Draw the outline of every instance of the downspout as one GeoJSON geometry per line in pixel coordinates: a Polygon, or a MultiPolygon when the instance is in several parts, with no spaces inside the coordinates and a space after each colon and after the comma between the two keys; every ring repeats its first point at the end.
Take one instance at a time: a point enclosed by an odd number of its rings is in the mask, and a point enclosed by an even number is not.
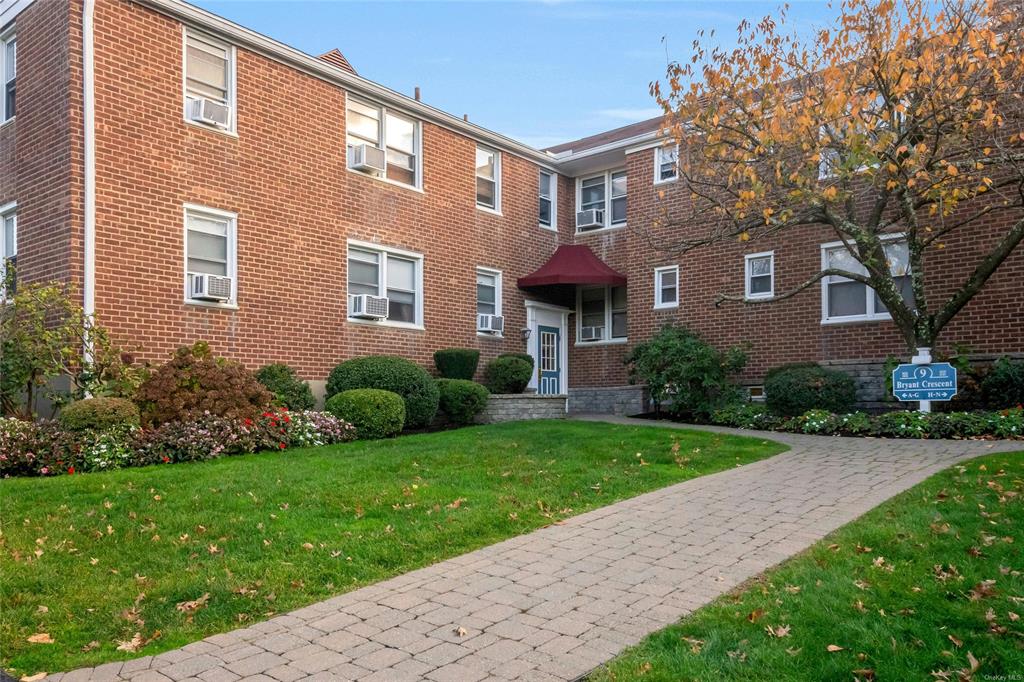
{"type": "Polygon", "coordinates": [[[83,209],[83,311],[86,328],[84,338],[83,358],[87,363],[92,360],[93,346],[88,331],[95,312],[95,124],[94,79],[94,14],[95,0],[83,0],[82,29],[83,101],[83,160],[84,186],[83,209]]]}

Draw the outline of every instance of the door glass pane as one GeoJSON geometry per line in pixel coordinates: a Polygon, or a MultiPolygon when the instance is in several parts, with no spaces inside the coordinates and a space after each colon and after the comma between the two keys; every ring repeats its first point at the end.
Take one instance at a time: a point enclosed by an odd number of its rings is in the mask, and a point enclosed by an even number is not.
{"type": "Polygon", "coordinates": [[[863,315],[867,314],[866,303],[867,305],[865,285],[859,282],[845,281],[828,283],[828,317],[837,317],[863,315]]]}

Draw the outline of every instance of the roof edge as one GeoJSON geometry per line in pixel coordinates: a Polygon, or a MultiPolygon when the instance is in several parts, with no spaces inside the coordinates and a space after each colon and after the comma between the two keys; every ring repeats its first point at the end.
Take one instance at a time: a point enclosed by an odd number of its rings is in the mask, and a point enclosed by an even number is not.
{"type": "Polygon", "coordinates": [[[557,170],[556,160],[549,154],[508,137],[459,118],[441,110],[401,94],[375,82],[327,63],[313,56],[181,0],[135,0],[140,4],[176,18],[189,25],[221,36],[270,58],[332,83],[354,90],[365,96],[398,106],[438,125],[526,158],[539,164],[557,170]]]}

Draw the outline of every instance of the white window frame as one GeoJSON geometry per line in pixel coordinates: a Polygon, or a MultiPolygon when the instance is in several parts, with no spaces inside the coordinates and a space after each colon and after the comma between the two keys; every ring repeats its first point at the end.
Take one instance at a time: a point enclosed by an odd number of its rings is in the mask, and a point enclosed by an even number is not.
{"type": "Polygon", "coordinates": [[[611,337],[613,317],[612,296],[612,289],[617,288],[610,285],[581,286],[576,287],[576,340],[574,345],[583,347],[624,344],[628,342],[629,308],[628,289],[626,289],[626,306],[627,336],[621,337],[611,337]],[[608,337],[597,341],[581,341],[582,326],[582,298],[584,290],[598,290],[603,288],[604,294],[604,324],[608,337]]]}
{"type": "Polygon", "coordinates": [[[367,177],[406,189],[423,192],[423,145],[422,140],[423,134],[422,121],[400,110],[387,107],[372,101],[346,93],[345,111],[346,131],[347,136],[348,111],[350,102],[354,102],[377,110],[379,114],[379,137],[375,145],[384,151],[385,159],[385,171],[380,174],[371,174],[362,172],[351,167],[350,163],[351,157],[348,144],[346,139],[345,148],[346,166],[347,170],[362,177],[367,177]],[[387,118],[388,114],[411,121],[414,127],[415,181],[412,185],[396,180],[387,177],[387,118]]]}
{"type": "Polygon", "coordinates": [[[774,285],[775,281],[774,272],[775,258],[774,251],[761,252],[745,255],[744,262],[744,287],[746,300],[756,300],[770,298],[774,297],[774,285]],[[753,293],[751,285],[752,272],[751,267],[751,261],[764,258],[769,258],[769,270],[770,286],[768,292],[753,293]]]}
{"type": "Polygon", "coordinates": [[[213,37],[205,33],[183,26],[182,31],[182,110],[183,120],[188,124],[201,129],[237,137],[237,83],[236,72],[237,52],[235,46],[213,37]],[[188,112],[190,97],[188,93],[188,72],[187,68],[188,58],[188,41],[190,34],[198,40],[226,49],[228,56],[228,89],[227,104],[230,110],[229,126],[225,129],[191,120],[188,112]]]}
{"type": "Polygon", "coordinates": [[[655,148],[654,159],[654,185],[669,184],[678,181],[678,166],[679,144],[675,145],[661,146],[655,148]],[[676,154],[675,171],[673,175],[669,178],[661,179],[661,167],[664,163],[663,159],[663,155],[670,150],[674,150],[676,154]]]}
{"type": "Polygon", "coordinates": [[[17,202],[10,202],[0,206],[0,303],[8,302],[6,287],[4,286],[6,282],[6,255],[7,250],[5,222],[10,217],[14,216],[14,242],[13,255],[17,258],[18,248],[17,202]]]}
{"type": "Polygon", "coordinates": [[[207,307],[237,309],[238,272],[237,267],[237,213],[195,204],[185,203],[183,207],[183,290],[184,302],[188,305],[207,307]],[[230,299],[226,302],[206,301],[190,298],[190,286],[188,266],[188,247],[189,219],[191,215],[204,216],[220,220],[226,220],[228,224],[226,276],[230,277],[232,282],[230,299]]]}
{"type": "MultiPolygon", "coordinates": [[[[7,70],[8,66],[6,57],[8,43],[15,42],[15,72],[17,69],[17,37],[16,28],[13,26],[6,31],[0,33],[0,126],[16,119],[17,101],[17,94],[15,102],[15,114],[10,114],[6,111],[7,99],[6,95],[7,77],[7,70]]],[[[17,73],[14,78],[17,79],[17,73]]]]}
{"type": "Polygon", "coordinates": [[[677,265],[658,267],[654,269],[654,309],[666,309],[677,308],[679,305],[679,293],[680,289],[679,282],[679,266],[677,265]],[[667,273],[673,273],[675,276],[675,302],[663,302],[662,297],[663,287],[661,281],[662,276],[667,273]]]}
{"type": "Polygon", "coordinates": [[[618,167],[599,173],[590,174],[576,178],[576,213],[582,210],[582,182],[603,176],[604,188],[604,225],[598,228],[582,229],[575,227],[576,234],[590,234],[601,231],[626,228],[628,220],[628,198],[629,176],[625,167],[618,167]],[[627,203],[627,219],[613,224],[611,221],[612,209],[612,176],[621,173],[626,173],[627,189],[626,199],[627,203]]]}
{"type": "Polygon", "coordinates": [[[549,200],[551,205],[550,216],[550,225],[546,225],[539,221],[540,194],[538,197],[538,226],[542,229],[554,232],[558,232],[557,201],[558,180],[559,176],[556,172],[541,168],[538,175],[547,175],[551,178],[550,185],[550,195],[549,200]]]}
{"type": "Polygon", "coordinates": [[[354,324],[361,324],[415,330],[424,330],[424,301],[423,280],[424,256],[420,253],[359,240],[349,239],[347,243],[345,263],[346,263],[345,288],[346,322],[354,324]],[[349,251],[354,250],[368,252],[374,252],[381,256],[378,267],[378,295],[387,296],[387,256],[414,261],[415,303],[415,320],[411,323],[388,319],[380,320],[370,320],[351,317],[351,296],[348,292],[348,273],[349,251]]]}
{"type": "Polygon", "coordinates": [[[474,150],[474,197],[476,208],[480,210],[498,215],[502,215],[502,184],[501,180],[502,174],[502,163],[501,152],[495,148],[484,145],[477,144],[474,150]],[[495,184],[495,205],[492,207],[480,203],[476,199],[476,179],[481,178],[487,180],[491,179],[479,175],[476,171],[476,150],[484,150],[494,155],[494,169],[495,176],[493,180],[495,184]]]}
{"type": "MultiPolygon", "coordinates": [[[[821,324],[825,325],[864,322],[887,321],[892,319],[890,312],[877,312],[875,306],[875,292],[871,286],[865,284],[865,294],[867,298],[866,309],[867,314],[835,317],[829,317],[828,313],[829,307],[829,284],[833,282],[845,282],[852,281],[847,278],[836,276],[822,277],[821,284],[821,324]]],[[[828,252],[838,248],[846,248],[842,241],[822,243],[820,247],[821,259],[821,267],[824,271],[828,266],[828,252]]],[[[895,233],[888,235],[880,236],[882,243],[906,241],[906,235],[902,233],[895,233]]]]}
{"type": "MultiPolygon", "coordinates": [[[[503,316],[503,307],[502,303],[503,295],[503,274],[501,270],[493,268],[478,266],[475,270],[475,274],[480,274],[495,277],[495,310],[494,315],[499,316],[503,316]]],[[[503,337],[503,333],[494,333],[484,332],[477,330],[478,336],[494,338],[499,338],[503,337]]],[[[475,315],[479,315],[479,298],[475,297],[477,306],[474,311],[475,315]]]]}

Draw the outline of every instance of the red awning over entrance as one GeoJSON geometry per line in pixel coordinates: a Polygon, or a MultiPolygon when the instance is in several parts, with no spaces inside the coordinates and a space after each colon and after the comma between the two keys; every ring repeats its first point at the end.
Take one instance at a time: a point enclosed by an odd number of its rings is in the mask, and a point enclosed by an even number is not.
{"type": "Polygon", "coordinates": [[[518,279],[518,286],[522,288],[554,285],[601,284],[621,286],[626,284],[626,277],[611,268],[595,255],[587,245],[562,245],[557,248],[555,252],[543,266],[533,273],[518,279]]]}

